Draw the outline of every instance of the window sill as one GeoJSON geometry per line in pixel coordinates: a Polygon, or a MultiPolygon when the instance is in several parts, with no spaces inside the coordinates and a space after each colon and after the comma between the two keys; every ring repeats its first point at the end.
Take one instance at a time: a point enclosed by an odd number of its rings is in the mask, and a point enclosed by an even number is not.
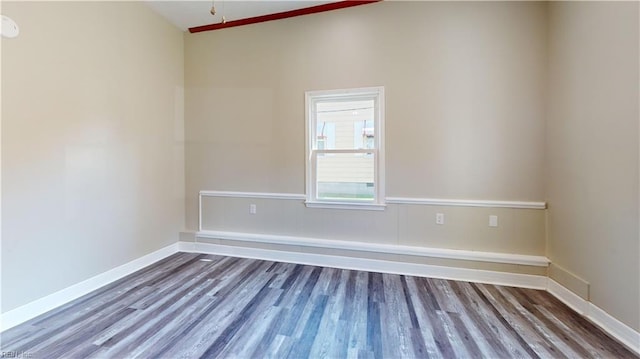
{"type": "Polygon", "coordinates": [[[359,210],[367,210],[382,211],[386,209],[386,204],[368,203],[344,202],[334,202],[316,201],[312,201],[306,200],[305,204],[307,208],[317,208],[336,209],[359,210]]]}

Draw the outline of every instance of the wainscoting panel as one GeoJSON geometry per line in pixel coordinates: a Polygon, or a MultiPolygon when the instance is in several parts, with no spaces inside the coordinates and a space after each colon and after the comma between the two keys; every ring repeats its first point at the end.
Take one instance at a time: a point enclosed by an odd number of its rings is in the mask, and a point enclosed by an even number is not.
{"type": "Polygon", "coordinates": [[[544,256],[545,244],[545,229],[544,203],[532,202],[514,202],[510,208],[507,201],[452,201],[448,204],[443,199],[434,204],[417,199],[412,202],[406,199],[396,199],[382,211],[370,211],[342,209],[306,208],[302,195],[235,192],[202,191],[200,198],[200,232],[224,232],[273,236],[316,238],[324,240],[367,243],[373,245],[384,245],[417,248],[421,247],[448,250],[473,251],[532,256],[544,256]],[[489,218],[492,214],[498,217],[498,227],[489,227],[489,218]],[[435,223],[436,213],[443,213],[445,220],[443,225],[435,223]],[[253,204],[256,213],[249,213],[253,204]]]}

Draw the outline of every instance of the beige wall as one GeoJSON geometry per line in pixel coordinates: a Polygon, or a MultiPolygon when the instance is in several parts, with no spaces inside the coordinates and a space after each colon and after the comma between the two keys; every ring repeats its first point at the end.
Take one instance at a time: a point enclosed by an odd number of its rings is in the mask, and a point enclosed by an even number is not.
{"type": "Polygon", "coordinates": [[[562,3],[554,2],[549,5],[549,113],[547,124],[548,257],[560,270],[551,272],[551,277],[571,288],[582,281],[590,283],[588,297],[596,305],[636,330],[640,330],[640,245],[639,220],[639,70],[639,7],[638,2],[615,3],[609,2],[580,2],[562,3]],[[569,280],[567,273],[575,278],[569,280]]]}
{"type": "Polygon", "coordinates": [[[185,81],[187,228],[197,227],[197,192],[202,189],[217,190],[304,193],[305,156],[304,127],[304,91],[385,85],[386,110],[386,195],[392,197],[411,197],[539,201],[543,199],[544,99],[546,61],[546,6],[538,3],[384,2],[359,7],[278,21],[185,36],[185,81]]]}
{"type": "Polygon", "coordinates": [[[72,2],[3,2],[3,14],[11,17],[19,24],[21,31],[19,38],[2,40],[2,313],[101,273],[175,242],[179,231],[183,228],[184,199],[183,188],[183,34],[142,3],[72,2]]]}

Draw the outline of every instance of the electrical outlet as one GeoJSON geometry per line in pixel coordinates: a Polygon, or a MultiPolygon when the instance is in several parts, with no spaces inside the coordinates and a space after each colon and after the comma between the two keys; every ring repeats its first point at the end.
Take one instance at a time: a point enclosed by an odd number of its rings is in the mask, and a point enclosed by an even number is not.
{"type": "Polygon", "coordinates": [[[256,214],[257,212],[257,208],[256,204],[250,204],[250,206],[249,210],[250,214],[256,214]]]}
{"type": "Polygon", "coordinates": [[[489,218],[489,227],[498,227],[498,216],[496,215],[490,215],[489,218]]]}
{"type": "Polygon", "coordinates": [[[436,213],[436,224],[441,225],[443,225],[445,220],[444,215],[443,213],[436,213]]]}

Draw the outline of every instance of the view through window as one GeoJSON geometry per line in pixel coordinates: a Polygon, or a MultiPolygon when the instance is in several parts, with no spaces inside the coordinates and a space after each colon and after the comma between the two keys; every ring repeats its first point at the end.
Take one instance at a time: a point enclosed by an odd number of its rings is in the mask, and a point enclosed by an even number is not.
{"type": "Polygon", "coordinates": [[[361,203],[380,203],[380,189],[381,138],[382,108],[381,104],[382,88],[368,88],[364,89],[311,92],[307,93],[308,126],[309,134],[308,193],[310,201],[350,202],[361,203]]]}

